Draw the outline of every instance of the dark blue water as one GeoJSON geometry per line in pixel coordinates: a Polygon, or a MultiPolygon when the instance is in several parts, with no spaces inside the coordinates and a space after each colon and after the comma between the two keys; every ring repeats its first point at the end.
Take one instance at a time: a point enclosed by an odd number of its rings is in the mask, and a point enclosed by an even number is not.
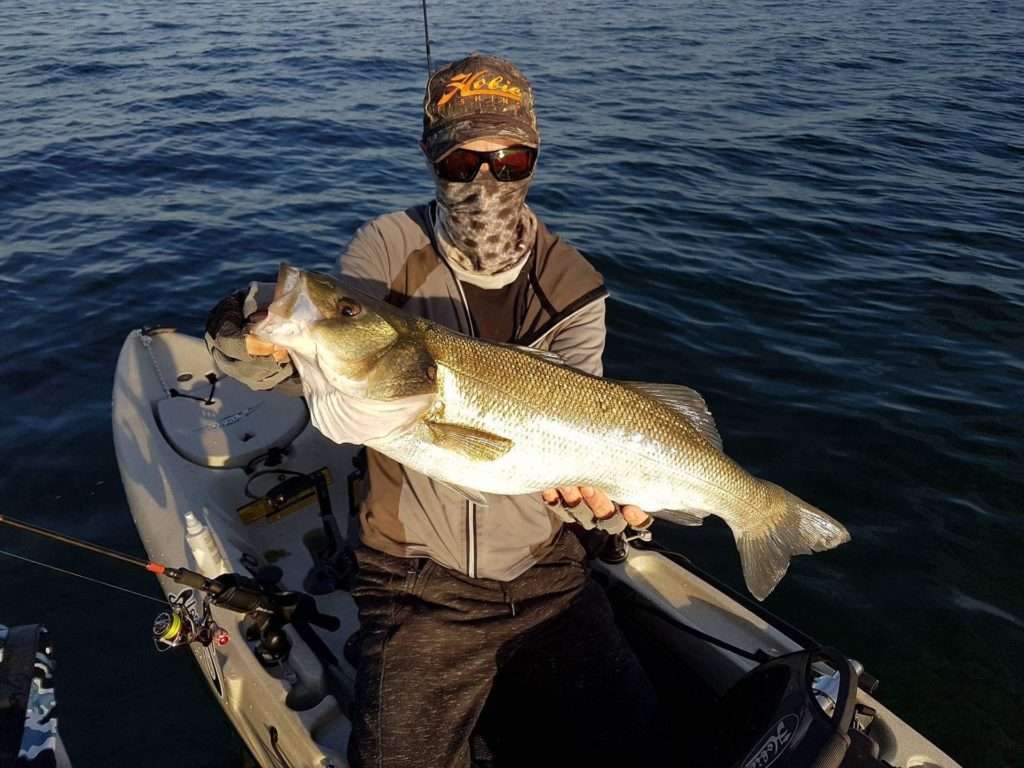
{"type": "MultiPolygon", "coordinates": [[[[798,560],[767,605],[820,639],[843,647],[882,679],[882,699],[967,766],[1017,765],[1024,748],[1024,570],[1024,420],[1020,414],[1024,373],[1024,9],[1015,2],[947,1],[532,2],[435,5],[430,9],[436,61],[481,49],[515,59],[535,83],[544,148],[530,200],[548,223],[585,250],[606,275],[612,291],[607,369],[615,377],[685,382],[706,393],[730,453],[750,469],[819,504],[849,526],[854,541],[836,552],[798,560]]],[[[360,222],[428,198],[432,189],[417,149],[424,64],[417,3],[307,2],[138,3],[134,2],[0,2],[0,319],[6,354],[0,393],[0,495],[3,511],[112,546],[141,551],[121,491],[109,431],[111,375],[123,336],[142,324],[168,323],[197,333],[211,304],[249,279],[270,276],[280,260],[327,269],[360,222]]],[[[155,654],[146,637],[157,605],[0,557],[0,621],[48,623],[59,643],[62,730],[77,765],[232,765],[238,745],[186,657],[155,654]]],[[[740,584],[736,553],[725,527],[710,522],[704,530],[661,530],[658,536],[733,583],[740,584]]],[[[156,594],[149,577],[7,532],[0,547],[156,594]]]]}

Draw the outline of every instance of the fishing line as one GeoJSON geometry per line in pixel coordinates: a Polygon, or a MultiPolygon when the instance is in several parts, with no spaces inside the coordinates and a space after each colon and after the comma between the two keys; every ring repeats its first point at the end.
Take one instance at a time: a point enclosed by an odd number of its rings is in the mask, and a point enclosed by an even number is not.
{"type": "Polygon", "coordinates": [[[131,594],[161,604],[165,604],[166,600],[161,600],[123,587],[46,563],[34,560],[30,558],[0,549],[0,554],[12,558],[30,563],[45,568],[108,587],[113,589],[131,594]]]}
{"type": "MultiPolygon", "coordinates": [[[[339,663],[327,645],[313,630],[313,625],[332,633],[340,629],[342,623],[337,617],[320,613],[312,596],[301,592],[282,591],[274,586],[228,572],[212,579],[183,567],[169,567],[8,517],[0,513],[0,526],[10,526],[53,540],[141,567],[148,571],[204,593],[207,597],[203,615],[199,620],[188,612],[181,594],[169,603],[171,612],[160,613],[154,623],[154,641],[171,647],[197,642],[205,646],[215,643],[222,645],[230,641],[229,634],[216,625],[209,610],[210,604],[251,617],[260,639],[258,648],[263,657],[276,663],[285,658],[292,644],[283,628],[290,623],[325,666],[339,663]]],[[[0,554],[166,605],[164,601],[123,587],[0,549],[0,554]]],[[[325,479],[317,478],[318,496],[321,484],[326,485],[325,479]]]]}

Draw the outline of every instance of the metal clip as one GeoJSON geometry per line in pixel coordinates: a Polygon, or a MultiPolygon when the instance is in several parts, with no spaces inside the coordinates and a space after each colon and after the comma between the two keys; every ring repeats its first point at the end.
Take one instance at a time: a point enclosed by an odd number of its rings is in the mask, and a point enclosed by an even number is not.
{"type": "Polygon", "coordinates": [[[645,543],[652,541],[653,537],[652,533],[649,528],[637,529],[631,527],[626,530],[632,532],[632,536],[628,533],[625,534],[625,541],[628,542],[639,540],[645,543]]]}

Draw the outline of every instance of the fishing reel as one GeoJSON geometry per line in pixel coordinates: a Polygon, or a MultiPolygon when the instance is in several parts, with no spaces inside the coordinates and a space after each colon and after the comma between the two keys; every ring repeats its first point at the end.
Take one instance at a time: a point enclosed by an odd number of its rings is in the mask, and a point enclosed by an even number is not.
{"type": "Polygon", "coordinates": [[[280,588],[281,569],[266,567],[252,579],[233,573],[225,573],[212,579],[190,569],[169,567],[157,562],[152,562],[0,515],[0,524],[20,529],[134,565],[186,587],[181,593],[169,596],[169,610],[159,614],[153,623],[152,636],[158,652],[195,643],[205,647],[226,645],[230,640],[228,632],[214,622],[210,610],[211,605],[247,616],[246,639],[254,643],[256,656],[266,666],[272,666],[287,658],[291,645],[284,626],[291,625],[323,664],[337,666],[340,662],[314,630],[314,626],[330,632],[336,632],[341,626],[339,618],[319,612],[315,599],[309,594],[284,590],[280,588]]]}
{"type": "Polygon", "coordinates": [[[338,660],[310,626],[315,626],[334,632],[341,626],[336,617],[320,613],[313,598],[308,594],[281,590],[278,585],[281,574],[279,568],[267,567],[257,580],[230,573],[209,580],[201,574],[183,569],[165,569],[164,573],[178,582],[192,587],[169,597],[169,610],[158,615],[154,621],[152,634],[158,652],[195,643],[205,647],[226,645],[231,640],[228,632],[214,622],[210,609],[212,604],[247,616],[244,628],[246,639],[254,644],[253,651],[264,666],[274,666],[288,656],[292,644],[283,628],[290,623],[320,659],[336,665],[338,660]]]}
{"type": "Polygon", "coordinates": [[[207,602],[203,600],[203,611],[198,613],[194,594],[192,590],[186,590],[178,595],[169,597],[169,611],[160,612],[154,620],[152,630],[153,641],[157,651],[161,652],[193,643],[197,643],[205,647],[212,645],[223,646],[230,642],[230,634],[214,622],[207,602]]]}

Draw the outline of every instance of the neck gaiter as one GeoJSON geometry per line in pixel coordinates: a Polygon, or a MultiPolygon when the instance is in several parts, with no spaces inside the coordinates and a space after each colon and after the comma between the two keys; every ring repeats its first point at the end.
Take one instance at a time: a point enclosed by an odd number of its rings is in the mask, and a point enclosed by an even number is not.
{"type": "Polygon", "coordinates": [[[536,217],[524,203],[531,178],[515,182],[499,182],[482,169],[471,183],[448,182],[435,176],[437,207],[435,234],[443,256],[464,271],[487,275],[496,275],[523,263],[533,247],[537,229],[536,217]]]}

